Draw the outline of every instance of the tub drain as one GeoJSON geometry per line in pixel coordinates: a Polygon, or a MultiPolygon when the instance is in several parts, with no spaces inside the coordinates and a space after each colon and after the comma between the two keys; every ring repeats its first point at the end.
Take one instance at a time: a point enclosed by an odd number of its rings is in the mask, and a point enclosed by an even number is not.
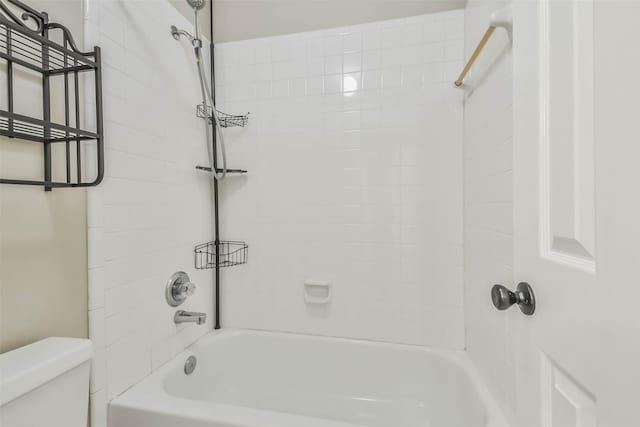
{"type": "Polygon", "coordinates": [[[195,356],[191,356],[185,361],[184,371],[186,375],[190,375],[195,369],[197,364],[197,360],[195,356]]]}

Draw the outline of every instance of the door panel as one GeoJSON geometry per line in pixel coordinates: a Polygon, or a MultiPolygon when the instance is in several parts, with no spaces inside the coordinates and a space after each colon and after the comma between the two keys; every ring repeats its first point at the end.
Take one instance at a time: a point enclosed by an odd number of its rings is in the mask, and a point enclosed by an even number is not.
{"type": "Polygon", "coordinates": [[[518,427],[639,427],[640,419],[635,409],[640,403],[640,344],[640,249],[640,85],[635,81],[640,74],[639,25],[640,1],[590,0],[515,0],[514,5],[514,195],[515,276],[517,280],[529,282],[536,293],[537,311],[532,317],[520,317],[514,327],[518,336],[516,353],[517,379],[518,427]]]}
{"type": "Polygon", "coordinates": [[[549,358],[543,355],[541,362],[541,403],[542,427],[549,427],[559,426],[568,427],[596,427],[596,399],[586,391],[572,378],[560,368],[549,358]]]}
{"type": "Polygon", "coordinates": [[[542,225],[541,232],[543,257],[592,271],[595,267],[594,171],[593,142],[594,137],[593,120],[593,2],[589,0],[557,1],[540,0],[538,8],[538,32],[540,39],[538,54],[540,70],[539,78],[540,98],[540,133],[541,157],[540,162],[542,225]]]}

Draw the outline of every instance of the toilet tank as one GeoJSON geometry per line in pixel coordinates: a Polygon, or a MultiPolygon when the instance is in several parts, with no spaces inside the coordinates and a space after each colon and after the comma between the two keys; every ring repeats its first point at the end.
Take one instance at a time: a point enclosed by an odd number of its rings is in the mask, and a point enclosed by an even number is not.
{"type": "Polygon", "coordinates": [[[91,342],[85,339],[65,338],[56,338],[54,336],[0,355],[0,427],[87,427],[90,363],[93,351],[91,342]]]}

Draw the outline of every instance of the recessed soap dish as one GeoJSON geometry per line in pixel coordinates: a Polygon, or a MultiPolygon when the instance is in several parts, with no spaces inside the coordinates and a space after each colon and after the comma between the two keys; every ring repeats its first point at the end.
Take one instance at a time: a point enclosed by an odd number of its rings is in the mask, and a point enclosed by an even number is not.
{"type": "Polygon", "coordinates": [[[311,304],[327,304],[330,302],[332,294],[331,285],[331,281],[307,280],[304,283],[304,296],[306,303],[311,304]]]}

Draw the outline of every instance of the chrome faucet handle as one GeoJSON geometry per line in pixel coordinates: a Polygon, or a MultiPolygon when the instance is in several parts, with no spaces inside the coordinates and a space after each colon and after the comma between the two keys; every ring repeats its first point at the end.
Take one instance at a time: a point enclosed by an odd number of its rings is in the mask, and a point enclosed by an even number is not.
{"type": "Polygon", "coordinates": [[[522,313],[526,315],[532,315],[535,311],[535,299],[533,291],[530,285],[524,281],[518,284],[515,292],[513,292],[504,286],[499,284],[494,285],[491,290],[491,296],[493,304],[497,310],[505,310],[517,303],[522,313]]]}
{"type": "Polygon", "coordinates": [[[194,294],[196,290],[195,284],[190,281],[189,277],[185,272],[179,271],[172,275],[167,283],[165,293],[166,300],[169,305],[173,307],[179,306],[181,304],[190,296],[194,294]]]}
{"type": "Polygon", "coordinates": [[[179,286],[177,290],[177,294],[183,294],[187,297],[191,296],[195,293],[196,289],[196,285],[192,282],[188,282],[180,285],[179,286]]]}

